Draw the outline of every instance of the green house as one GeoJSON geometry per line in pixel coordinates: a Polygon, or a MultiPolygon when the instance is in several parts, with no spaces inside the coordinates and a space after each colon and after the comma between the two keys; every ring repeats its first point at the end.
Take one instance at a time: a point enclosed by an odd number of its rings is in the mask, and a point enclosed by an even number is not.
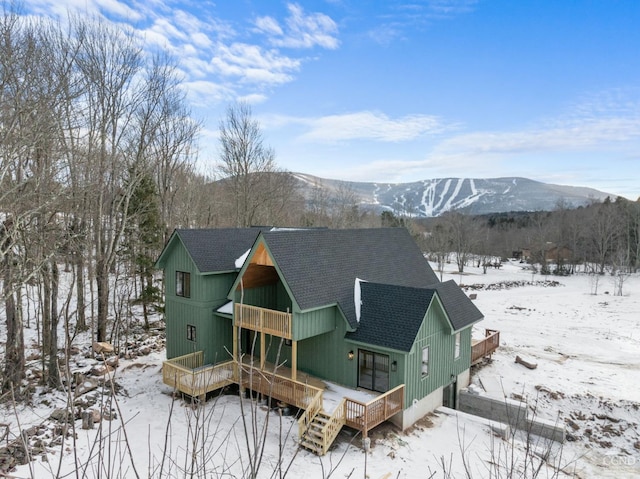
{"type": "MultiPolygon", "coordinates": [[[[233,382],[304,410],[300,436],[310,436],[313,428],[333,431],[345,424],[363,432],[388,419],[404,429],[440,405],[455,407],[457,390],[468,385],[472,353],[471,328],[484,317],[454,281],[440,282],[406,229],[392,228],[340,230],[320,229],[246,229],[175,230],[156,264],[165,272],[167,357],[163,370],[165,383],[192,395],[200,395],[233,382]],[[322,393],[331,383],[371,393],[371,402],[347,398],[332,412],[323,410],[322,393]]],[[[306,446],[324,454],[331,438],[306,446]]]]}

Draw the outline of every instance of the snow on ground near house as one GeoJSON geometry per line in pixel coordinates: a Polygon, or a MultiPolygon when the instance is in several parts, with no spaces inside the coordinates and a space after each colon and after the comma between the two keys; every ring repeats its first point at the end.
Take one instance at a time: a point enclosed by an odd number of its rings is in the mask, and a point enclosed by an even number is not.
{"type": "MultiPolygon", "coordinates": [[[[640,437],[638,432],[640,389],[640,276],[631,277],[624,285],[623,296],[615,296],[610,276],[599,277],[598,294],[592,294],[595,289],[593,278],[586,275],[559,277],[534,275],[515,262],[483,275],[480,269],[469,268],[463,275],[445,272],[443,280],[453,279],[464,285],[475,285],[476,304],[486,317],[478,326],[476,336],[482,336],[485,327],[501,331],[501,343],[490,364],[474,369],[472,380],[477,385],[483,383],[511,398],[525,396],[540,418],[565,421],[571,440],[564,444],[560,463],[576,477],[640,477],[640,437]],[[516,355],[538,366],[533,371],[513,361],[516,355]],[[543,286],[545,280],[559,282],[558,286],[543,286]],[[536,285],[513,286],[530,280],[536,285]],[[498,289],[484,289],[488,285],[504,285],[498,289]]],[[[121,362],[114,376],[121,389],[117,395],[118,418],[101,422],[103,437],[111,426],[113,433],[100,447],[105,456],[111,451],[111,477],[134,477],[130,459],[124,452],[123,422],[139,476],[158,477],[160,464],[164,455],[163,477],[184,477],[189,457],[206,460],[207,477],[242,477],[248,464],[238,395],[225,395],[209,401],[200,409],[180,400],[172,401],[170,388],[162,384],[161,369],[164,351],[121,362]],[[203,437],[194,433],[196,421],[208,440],[204,455],[191,455],[191,445],[203,437]]],[[[321,459],[303,450],[297,452],[297,424],[292,417],[283,417],[280,429],[279,416],[262,405],[246,400],[245,413],[253,406],[261,423],[269,417],[268,435],[260,477],[271,477],[278,461],[281,441],[285,465],[294,458],[288,477],[324,477],[334,467],[333,477],[372,478],[424,478],[441,469],[442,461],[452,468],[454,477],[465,477],[461,449],[465,450],[474,477],[488,477],[492,453],[503,457],[513,444],[517,457],[524,458],[524,441],[503,441],[496,436],[485,420],[437,412],[403,433],[388,425],[373,431],[371,452],[365,456],[359,438],[343,430],[330,454],[321,459]]],[[[18,407],[21,429],[44,422],[53,407],[64,405],[64,394],[34,395],[33,405],[18,407]]],[[[75,448],[80,463],[86,464],[91,455],[91,466],[85,470],[87,477],[108,477],[104,471],[98,475],[97,447],[92,447],[99,430],[82,431],[77,420],[78,436],[75,448]]],[[[56,477],[61,447],[51,448],[46,463],[39,457],[28,466],[20,466],[12,475],[19,477],[56,477]]],[[[72,443],[65,443],[60,475],[76,473],[72,443]]],[[[1,409],[0,422],[17,429],[14,411],[1,409]]],[[[341,388],[332,384],[326,404],[336,402],[341,388]]],[[[92,365],[92,359],[78,358],[85,370],[92,365]]]]}
{"type": "Polygon", "coordinates": [[[486,317],[478,328],[498,329],[501,333],[501,345],[491,364],[480,369],[473,377],[473,383],[499,384],[505,396],[515,398],[521,395],[537,406],[537,415],[542,418],[564,422],[570,439],[564,449],[582,456],[580,461],[590,472],[586,477],[604,477],[609,473],[602,466],[614,463],[622,463],[610,477],[640,477],[640,435],[638,431],[640,420],[640,276],[632,276],[624,283],[622,296],[613,296],[614,282],[610,275],[599,276],[580,274],[567,277],[544,276],[533,273],[518,263],[508,263],[498,272],[490,271],[486,276],[476,269],[465,275],[452,274],[447,275],[463,285],[502,284],[506,289],[474,289],[477,295],[476,304],[486,317]],[[514,362],[516,355],[538,365],[534,371],[514,362]],[[509,282],[532,282],[537,285],[506,288],[509,282]],[[554,281],[559,282],[557,286],[542,286],[554,281]]]}

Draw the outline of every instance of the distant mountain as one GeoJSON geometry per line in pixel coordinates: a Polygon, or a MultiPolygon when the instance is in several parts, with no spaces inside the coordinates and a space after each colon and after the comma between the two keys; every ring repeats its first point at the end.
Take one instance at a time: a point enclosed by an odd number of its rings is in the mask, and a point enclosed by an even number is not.
{"type": "Polygon", "coordinates": [[[546,211],[555,209],[560,201],[570,207],[583,206],[594,200],[602,200],[611,195],[591,188],[549,184],[524,178],[513,177],[485,179],[448,178],[423,180],[409,183],[379,183],[353,182],[325,179],[302,173],[291,173],[297,180],[300,191],[309,203],[320,197],[333,204],[342,201],[350,196],[354,196],[359,205],[363,208],[381,212],[387,210],[399,215],[410,215],[420,217],[433,217],[451,210],[460,210],[473,214],[482,214],[515,211],[546,211]]]}

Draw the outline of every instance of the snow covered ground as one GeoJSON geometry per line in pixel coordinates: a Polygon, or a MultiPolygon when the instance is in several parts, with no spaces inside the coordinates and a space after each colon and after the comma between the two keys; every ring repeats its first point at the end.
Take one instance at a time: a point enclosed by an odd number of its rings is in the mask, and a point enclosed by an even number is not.
{"type": "MultiPolygon", "coordinates": [[[[558,477],[640,477],[640,275],[632,276],[624,285],[623,296],[614,296],[611,276],[599,277],[596,295],[593,277],[580,274],[568,277],[540,277],[515,262],[483,275],[480,269],[469,268],[463,275],[445,272],[443,280],[453,279],[477,294],[476,303],[485,316],[476,333],[481,336],[485,328],[501,330],[501,344],[491,363],[474,370],[472,380],[479,388],[482,383],[510,398],[527,398],[538,417],[565,422],[569,439],[560,450],[556,445],[548,463],[560,463],[565,472],[558,477]],[[516,354],[538,366],[532,370],[514,362],[516,354]]],[[[117,418],[96,424],[96,429],[84,431],[76,420],[77,440],[68,439],[62,444],[45,444],[48,455],[40,455],[27,466],[21,466],[11,473],[15,477],[76,477],[76,464],[82,464],[77,477],[184,477],[195,467],[194,477],[217,477],[243,477],[249,465],[240,405],[237,395],[225,395],[209,401],[202,407],[194,407],[179,399],[173,401],[170,389],[162,384],[161,367],[165,352],[160,349],[130,360],[121,359],[113,377],[119,390],[111,404],[117,418]]],[[[443,477],[443,465],[452,471],[452,477],[465,477],[463,454],[474,478],[497,477],[490,473],[492,462],[509,462],[513,451],[521,469],[527,456],[524,437],[504,441],[495,435],[485,420],[436,412],[403,433],[386,424],[371,433],[371,451],[365,454],[359,437],[354,439],[347,431],[341,433],[333,450],[322,459],[297,448],[297,424],[292,417],[281,417],[262,405],[246,400],[244,404],[245,417],[250,421],[249,409],[254,408],[260,426],[268,418],[268,432],[259,477],[272,477],[280,460],[289,467],[288,478],[345,477],[378,479],[443,477]]],[[[62,393],[35,393],[31,405],[0,409],[0,423],[7,423],[12,433],[35,426],[54,429],[48,418],[53,408],[63,406],[68,398],[62,393]]],[[[80,354],[72,360],[71,367],[86,371],[98,364],[80,354]]],[[[90,392],[98,406],[110,401],[110,394],[98,394],[99,389],[90,392]]],[[[540,477],[552,477],[546,470],[540,477]]],[[[537,444],[535,453],[543,452],[537,444]]]]}

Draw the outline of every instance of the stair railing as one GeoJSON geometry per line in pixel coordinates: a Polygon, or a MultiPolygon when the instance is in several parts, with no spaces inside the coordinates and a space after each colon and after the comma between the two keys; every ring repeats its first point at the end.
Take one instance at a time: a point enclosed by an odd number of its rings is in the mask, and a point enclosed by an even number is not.
{"type": "Polygon", "coordinates": [[[311,400],[308,405],[304,412],[298,421],[299,431],[299,439],[303,438],[309,429],[310,425],[315,417],[323,408],[323,391],[319,389],[318,391],[311,400]]]}
{"type": "Polygon", "coordinates": [[[346,399],[343,398],[334,411],[325,425],[322,430],[322,438],[323,442],[322,453],[324,456],[342,428],[345,424],[346,418],[346,399]]]}

